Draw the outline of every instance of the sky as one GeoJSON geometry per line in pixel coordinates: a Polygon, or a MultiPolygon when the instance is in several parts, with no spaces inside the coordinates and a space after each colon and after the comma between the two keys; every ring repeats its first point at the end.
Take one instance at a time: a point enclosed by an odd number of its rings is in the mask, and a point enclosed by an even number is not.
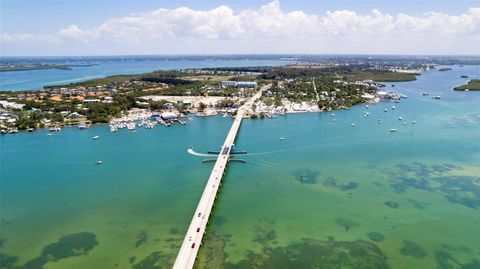
{"type": "Polygon", "coordinates": [[[261,54],[266,53],[319,54],[347,54],[480,55],[480,0],[338,0],[334,1],[280,0],[205,1],[159,0],[0,0],[0,56],[52,56],[107,55],[218,54],[261,54]]]}

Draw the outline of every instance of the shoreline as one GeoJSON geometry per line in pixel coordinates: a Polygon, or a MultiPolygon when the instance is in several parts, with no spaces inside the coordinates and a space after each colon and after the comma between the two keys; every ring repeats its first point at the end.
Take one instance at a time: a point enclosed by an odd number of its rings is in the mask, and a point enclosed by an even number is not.
{"type": "MultiPolygon", "coordinates": [[[[141,114],[112,118],[109,123],[88,123],[88,127],[84,128],[80,128],[83,122],[76,124],[61,124],[53,126],[47,126],[35,128],[34,130],[22,129],[16,130],[16,132],[1,132],[0,134],[15,134],[21,132],[34,132],[38,130],[48,130],[54,128],[76,128],[81,131],[96,126],[109,126],[121,123],[136,123],[145,121],[149,121],[149,118],[153,115],[165,113],[164,112],[154,111],[148,111],[141,114]]],[[[263,120],[269,118],[274,118],[280,116],[286,116],[289,114],[296,115],[294,114],[315,113],[323,113],[342,110],[350,110],[350,108],[364,104],[376,104],[382,101],[378,101],[376,102],[371,102],[359,103],[349,107],[344,107],[328,110],[307,110],[303,111],[297,110],[288,110],[283,113],[273,113],[268,116],[262,117],[251,117],[255,114],[250,113],[249,116],[244,117],[244,119],[259,120],[263,120]]],[[[180,118],[187,118],[200,117],[204,118],[215,117],[221,117],[225,118],[225,113],[227,113],[229,118],[234,118],[234,114],[225,112],[225,109],[212,109],[209,114],[198,114],[204,112],[189,112],[187,113],[168,111],[172,113],[178,113],[180,118]]],[[[267,112],[257,112],[256,114],[264,113],[266,116],[267,112]]],[[[58,132],[49,130],[49,132],[58,132]]],[[[173,122],[177,122],[176,118],[173,122]]],[[[189,124],[181,124],[185,126],[189,124]]]]}

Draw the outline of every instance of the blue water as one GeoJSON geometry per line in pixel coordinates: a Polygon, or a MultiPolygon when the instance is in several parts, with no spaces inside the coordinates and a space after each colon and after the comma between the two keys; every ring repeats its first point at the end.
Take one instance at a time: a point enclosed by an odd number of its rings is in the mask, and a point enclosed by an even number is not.
{"type": "MultiPolygon", "coordinates": [[[[199,268],[253,268],[253,261],[260,268],[309,268],[320,264],[330,268],[477,268],[480,260],[480,136],[480,92],[454,92],[451,88],[465,82],[460,76],[466,74],[479,79],[478,66],[453,66],[453,71],[425,71],[417,81],[389,84],[387,88],[406,94],[409,98],[398,103],[383,102],[369,105],[370,117],[364,117],[365,105],[335,112],[336,122],[332,121],[331,113],[306,113],[261,120],[244,120],[236,142],[237,149],[246,150],[251,154],[236,157],[247,160],[246,164],[230,163],[197,263],[199,268]],[[442,100],[432,100],[431,95],[442,95],[442,100]],[[398,132],[390,133],[389,128],[397,128],[398,132]],[[425,90],[431,96],[421,96],[425,90]]],[[[146,268],[171,267],[212,166],[201,162],[205,158],[189,155],[186,151],[189,146],[200,152],[219,148],[233,120],[224,117],[194,118],[188,125],[139,130],[135,133],[124,130],[111,134],[106,126],[96,126],[84,131],[69,127],[49,137],[46,130],[0,136],[0,250],[12,268],[38,261],[46,268],[146,268]],[[74,235],[79,239],[60,243],[74,235]],[[103,160],[103,165],[94,165],[95,160],[103,160]],[[91,139],[99,134],[100,140],[91,139]]]]}
{"type": "Polygon", "coordinates": [[[184,58],[177,60],[173,59],[133,60],[99,60],[84,62],[81,64],[94,64],[90,66],[74,67],[70,70],[48,69],[22,71],[0,72],[0,90],[10,90],[14,91],[25,90],[38,90],[47,85],[59,85],[82,81],[114,75],[129,74],[136,74],[158,70],[218,67],[234,67],[257,66],[276,66],[289,64],[293,61],[270,59],[265,60],[257,59],[219,59],[213,58],[209,60],[193,60],[184,58]]]}

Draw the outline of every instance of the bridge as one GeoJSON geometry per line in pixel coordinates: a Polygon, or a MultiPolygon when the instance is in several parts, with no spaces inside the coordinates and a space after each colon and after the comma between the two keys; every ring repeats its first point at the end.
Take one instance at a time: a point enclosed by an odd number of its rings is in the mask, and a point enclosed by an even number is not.
{"type": "Polygon", "coordinates": [[[262,92],[270,88],[271,84],[264,86],[242,106],[238,110],[236,116],[219,154],[197,207],[178,254],[173,267],[175,269],[188,269],[193,268],[201,243],[207,227],[208,222],[221,182],[223,176],[227,165],[229,161],[233,145],[243,118],[246,112],[257,99],[261,97],[262,92]]]}

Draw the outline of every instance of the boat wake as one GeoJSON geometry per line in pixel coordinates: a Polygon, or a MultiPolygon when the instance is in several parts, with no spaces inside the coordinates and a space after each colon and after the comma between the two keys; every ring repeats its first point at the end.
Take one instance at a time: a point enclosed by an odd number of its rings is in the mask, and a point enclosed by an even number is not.
{"type": "Polygon", "coordinates": [[[207,157],[214,157],[218,155],[215,154],[211,154],[199,153],[194,151],[191,147],[186,151],[190,154],[194,156],[207,157]]]}

